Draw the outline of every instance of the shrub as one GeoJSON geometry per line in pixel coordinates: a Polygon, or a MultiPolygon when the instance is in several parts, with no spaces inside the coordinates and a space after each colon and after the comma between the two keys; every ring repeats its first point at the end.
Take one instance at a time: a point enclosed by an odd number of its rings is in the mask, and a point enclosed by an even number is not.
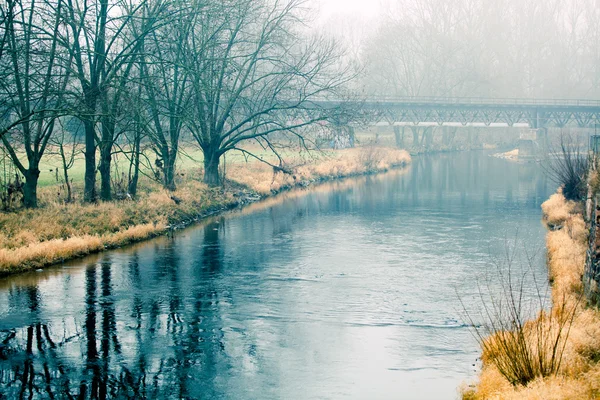
{"type": "Polygon", "coordinates": [[[528,300],[525,291],[529,289],[525,283],[529,274],[533,274],[530,261],[528,268],[522,268],[518,271],[513,271],[512,264],[513,257],[509,255],[506,262],[496,264],[500,290],[495,289],[488,283],[486,290],[479,290],[483,308],[481,323],[475,323],[471,314],[466,313],[469,323],[473,329],[474,336],[482,348],[482,361],[486,364],[493,364],[504,378],[513,385],[525,385],[539,377],[545,377],[556,375],[560,369],[563,355],[579,300],[576,302],[568,301],[566,294],[549,309],[547,302],[548,295],[539,288],[533,275],[532,276],[537,295],[528,300]],[[531,319],[540,310],[536,318],[531,319]]]}
{"type": "Polygon", "coordinates": [[[558,152],[554,152],[554,158],[549,164],[547,169],[552,179],[562,187],[562,192],[567,200],[583,200],[586,196],[586,180],[588,172],[588,157],[581,149],[579,142],[575,140],[569,135],[562,134],[560,141],[560,147],[558,152]]]}

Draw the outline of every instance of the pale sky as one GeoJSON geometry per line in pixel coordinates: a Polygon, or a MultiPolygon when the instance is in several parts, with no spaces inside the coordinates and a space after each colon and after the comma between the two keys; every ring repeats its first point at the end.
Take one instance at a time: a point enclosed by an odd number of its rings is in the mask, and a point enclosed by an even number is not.
{"type": "Polygon", "coordinates": [[[315,9],[316,13],[315,28],[336,36],[354,50],[358,51],[360,43],[363,39],[371,34],[377,27],[380,20],[380,16],[385,13],[387,6],[392,0],[310,0],[311,6],[315,9]]]}
{"type": "Polygon", "coordinates": [[[336,18],[343,17],[358,17],[368,19],[373,19],[378,16],[382,9],[381,0],[314,0],[318,5],[320,13],[319,18],[322,22],[332,17],[336,18]]]}

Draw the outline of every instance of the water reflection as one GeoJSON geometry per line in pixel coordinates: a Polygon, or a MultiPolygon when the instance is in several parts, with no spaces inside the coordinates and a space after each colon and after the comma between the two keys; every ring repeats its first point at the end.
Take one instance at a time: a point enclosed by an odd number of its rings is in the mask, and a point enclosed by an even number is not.
{"type": "MultiPolygon", "coordinates": [[[[120,398],[301,399],[324,398],[455,398],[455,386],[475,372],[471,365],[479,353],[457,311],[455,287],[475,306],[477,286],[472,276],[489,270],[488,256],[502,251],[502,241],[519,229],[522,244],[532,249],[544,244],[539,205],[549,194],[550,186],[536,164],[516,165],[475,152],[416,158],[410,170],[360,178],[293,193],[230,216],[219,217],[173,237],[89,258],[61,268],[0,280],[0,398],[67,398],[90,399],[120,398]]],[[[545,270],[542,261],[534,266],[540,274],[545,270]]]]}

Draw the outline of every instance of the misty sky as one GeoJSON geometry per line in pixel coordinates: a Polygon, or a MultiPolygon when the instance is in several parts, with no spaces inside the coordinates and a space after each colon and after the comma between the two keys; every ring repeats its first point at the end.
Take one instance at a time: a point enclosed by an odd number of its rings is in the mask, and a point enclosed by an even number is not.
{"type": "Polygon", "coordinates": [[[349,17],[352,19],[356,18],[375,19],[382,10],[384,1],[382,0],[314,0],[318,3],[320,18],[321,21],[326,21],[331,18],[345,18],[349,17]]]}
{"type": "Polygon", "coordinates": [[[374,32],[381,20],[381,16],[385,15],[391,0],[310,0],[310,5],[316,12],[314,27],[318,30],[334,36],[346,44],[352,53],[358,54],[363,40],[374,32]]]}

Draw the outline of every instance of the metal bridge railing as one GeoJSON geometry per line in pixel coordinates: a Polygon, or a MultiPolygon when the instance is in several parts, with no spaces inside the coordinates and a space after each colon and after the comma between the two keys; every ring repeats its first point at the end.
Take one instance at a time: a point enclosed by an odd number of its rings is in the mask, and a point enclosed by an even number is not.
{"type": "Polygon", "coordinates": [[[524,98],[494,98],[472,97],[446,97],[424,96],[417,96],[413,97],[409,96],[404,97],[382,96],[368,96],[363,98],[368,102],[389,103],[422,104],[436,104],[469,105],[517,105],[540,106],[577,106],[600,107],[600,100],[578,99],[546,99],[524,98]]]}

